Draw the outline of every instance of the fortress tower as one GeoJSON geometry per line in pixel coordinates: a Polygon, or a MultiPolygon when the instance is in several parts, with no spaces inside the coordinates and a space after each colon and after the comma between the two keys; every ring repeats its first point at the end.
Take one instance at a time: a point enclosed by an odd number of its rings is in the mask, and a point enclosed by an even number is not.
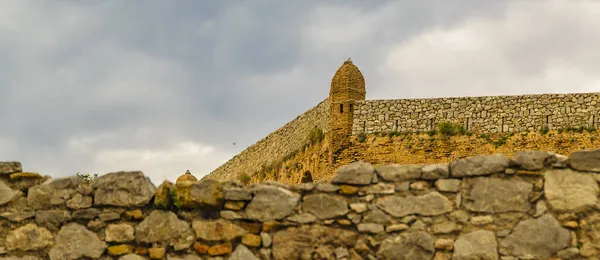
{"type": "Polygon", "coordinates": [[[343,63],[343,64],[336,72],[332,79],[329,98],[330,112],[328,138],[330,141],[330,152],[329,156],[330,162],[334,163],[334,156],[339,150],[343,149],[344,143],[348,139],[352,132],[353,116],[355,101],[360,100],[365,100],[366,92],[364,78],[358,67],[354,65],[350,58],[343,63]]]}

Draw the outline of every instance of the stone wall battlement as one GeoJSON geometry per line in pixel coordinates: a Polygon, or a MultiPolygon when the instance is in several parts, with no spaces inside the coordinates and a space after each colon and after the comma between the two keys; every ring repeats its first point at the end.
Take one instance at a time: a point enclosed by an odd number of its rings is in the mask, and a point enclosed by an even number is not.
{"type": "Polygon", "coordinates": [[[383,100],[372,100],[356,101],[353,117],[352,134],[356,135],[365,133],[401,131],[424,131],[435,129],[440,122],[451,122],[464,125],[468,131],[485,133],[508,132],[535,131],[545,127],[552,129],[564,128],[578,126],[600,128],[600,109],[598,105],[600,101],[600,93],[576,93],[574,94],[551,94],[500,96],[472,97],[383,100]]]}
{"type": "Polygon", "coordinates": [[[198,181],[190,174],[185,174],[174,184],[166,181],[157,188],[140,172],[118,172],[105,174],[89,181],[77,176],[53,179],[24,171],[19,162],[0,162],[0,259],[106,259],[134,260],[143,259],[278,259],[544,259],[600,259],[600,205],[598,200],[600,173],[600,150],[576,151],[569,156],[537,151],[518,151],[510,159],[500,154],[472,156],[447,163],[423,165],[372,165],[362,162],[356,162],[337,168],[335,177],[328,182],[291,185],[269,182],[244,186],[236,182],[198,181]]]}

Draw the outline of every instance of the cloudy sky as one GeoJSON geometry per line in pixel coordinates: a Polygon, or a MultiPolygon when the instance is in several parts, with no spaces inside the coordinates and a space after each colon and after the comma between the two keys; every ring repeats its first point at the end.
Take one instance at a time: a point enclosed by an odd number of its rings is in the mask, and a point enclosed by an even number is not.
{"type": "Polygon", "coordinates": [[[165,179],[173,181],[187,169],[200,178],[245,148],[327,97],[331,76],[346,58],[351,57],[367,79],[367,99],[495,95],[600,91],[600,0],[527,0],[511,1],[483,0],[327,1],[309,0],[287,1],[109,0],[87,1],[47,0],[0,0],[0,161],[21,161],[26,171],[35,171],[55,177],[73,175],[78,172],[104,173],[121,170],[142,170],[157,185],[165,179]]]}

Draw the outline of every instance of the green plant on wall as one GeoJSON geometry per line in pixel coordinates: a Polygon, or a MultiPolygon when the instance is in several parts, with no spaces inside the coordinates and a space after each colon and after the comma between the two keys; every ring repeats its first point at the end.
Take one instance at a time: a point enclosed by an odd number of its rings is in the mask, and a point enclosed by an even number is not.
{"type": "Polygon", "coordinates": [[[238,178],[239,181],[246,185],[250,182],[251,178],[248,174],[244,173],[243,173],[239,175],[238,178]]]}
{"type": "Polygon", "coordinates": [[[311,129],[308,135],[308,139],[309,143],[313,144],[318,143],[322,141],[325,135],[322,129],[318,127],[313,128],[315,129],[311,129]]]}
{"type": "Polygon", "coordinates": [[[446,136],[464,135],[466,132],[465,128],[461,124],[457,124],[450,122],[443,122],[438,125],[439,130],[439,133],[446,136]]]}
{"type": "Polygon", "coordinates": [[[365,133],[360,133],[358,136],[358,140],[360,143],[364,143],[366,141],[367,137],[365,133]]]}

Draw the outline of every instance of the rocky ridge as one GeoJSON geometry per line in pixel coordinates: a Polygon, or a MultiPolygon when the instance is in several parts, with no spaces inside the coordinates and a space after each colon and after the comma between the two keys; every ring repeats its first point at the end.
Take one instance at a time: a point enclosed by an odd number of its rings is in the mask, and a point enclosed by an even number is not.
{"type": "Polygon", "coordinates": [[[102,175],[90,182],[76,176],[52,179],[24,171],[19,162],[0,162],[0,260],[35,259],[117,259],[121,260],[156,259],[250,259],[450,259],[457,260],[480,259],[600,259],[600,205],[598,201],[600,175],[600,150],[577,151],[569,156],[537,151],[518,151],[511,159],[498,154],[468,157],[448,163],[429,165],[371,165],[362,161],[339,167],[331,182],[291,185],[269,182],[244,186],[235,182],[199,181],[187,179],[172,183],[166,181],[156,188],[142,172],[118,172],[102,175]]]}

